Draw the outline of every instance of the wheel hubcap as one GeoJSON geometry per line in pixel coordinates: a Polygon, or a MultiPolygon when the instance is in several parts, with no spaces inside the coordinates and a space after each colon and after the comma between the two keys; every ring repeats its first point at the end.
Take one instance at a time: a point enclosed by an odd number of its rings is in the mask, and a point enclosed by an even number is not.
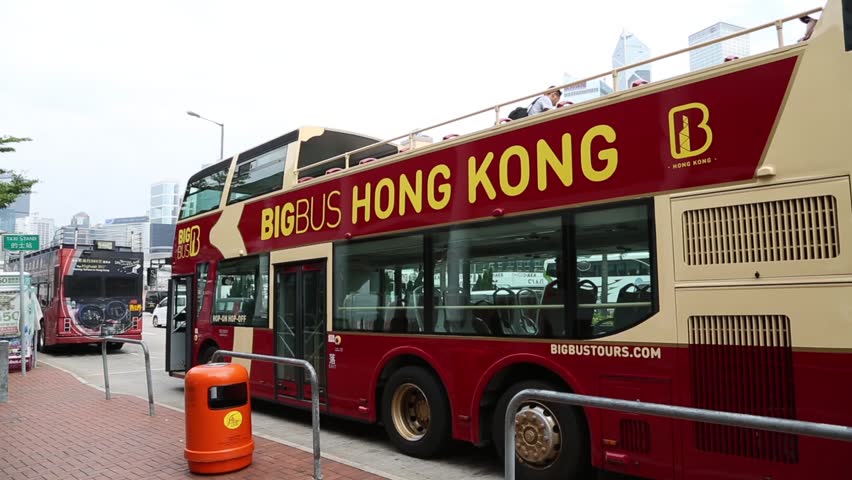
{"type": "Polygon", "coordinates": [[[555,415],[544,405],[537,403],[522,406],[515,418],[516,431],[515,440],[516,451],[520,461],[535,467],[546,467],[552,464],[558,456],[561,446],[561,430],[555,415]]]}
{"type": "Polygon", "coordinates": [[[397,432],[408,441],[417,441],[423,438],[428,431],[431,412],[429,403],[423,391],[416,384],[406,383],[397,388],[393,396],[391,404],[392,421],[397,432]]]}

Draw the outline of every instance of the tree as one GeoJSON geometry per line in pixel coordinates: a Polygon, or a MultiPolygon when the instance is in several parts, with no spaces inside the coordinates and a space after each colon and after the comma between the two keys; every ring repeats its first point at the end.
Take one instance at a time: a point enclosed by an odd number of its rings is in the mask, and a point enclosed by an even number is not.
{"type": "MultiPolygon", "coordinates": [[[[16,172],[0,168],[0,175],[11,174],[11,178],[6,182],[0,182],[0,209],[7,207],[15,201],[20,195],[30,193],[32,188],[38,181],[26,178],[16,172]]],[[[0,137],[0,153],[6,153],[15,152],[15,148],[7,145],[24,142],[31,141],[31,138],[8,136],[4,135],[0,137]]]]}

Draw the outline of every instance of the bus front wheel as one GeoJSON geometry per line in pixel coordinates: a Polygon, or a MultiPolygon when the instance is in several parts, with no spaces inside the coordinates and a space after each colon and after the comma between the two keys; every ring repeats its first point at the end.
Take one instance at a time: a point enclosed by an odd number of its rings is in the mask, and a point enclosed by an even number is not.
{"type": "MultiPolygon", "coordinates": [[[[556,478],[586,478],[591,472],[588,434],[582,416],[582,411],[571,406],[531,400],[522,402],[515,420],[516,479],[533,480],[556,478]]],[[[504,456],[505,420],[506,410],[511,399],[523,389],[558,390],[548,383],[531,380],[517,383],[509,388],[500,398],[497,404],[492,422],[493,441],[500,458],[504,456]]]]}
{"type": "Polygon", "coordinates": [[[399,450],[408,455],[420,458],[428,458],[439,454],[450,440],[450,409],[447,397],[441,384],[430,372],[420,366],[406,366],[394,372],[385,386],[382,397],[382,419],[391,441],[399,450]]]}

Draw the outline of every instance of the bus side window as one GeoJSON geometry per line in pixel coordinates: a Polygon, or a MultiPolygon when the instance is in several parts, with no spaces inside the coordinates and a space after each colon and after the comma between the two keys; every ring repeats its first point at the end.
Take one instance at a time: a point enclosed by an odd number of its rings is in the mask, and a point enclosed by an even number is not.
{"type": "Polygon", "coordinates": [[[576,255],[579,262],[591,258],[598,267],[577,274],[576,332],[579,338],[593,338],[624,330],[639,323],[656,311],[653,290],[656,280],[651,274],[650,264],[653,250],[650,233],[648,203],[578,213],[574,216],[576,241],[576,255]],[[610,232],[620,232],[612,236],[610,232]]]}

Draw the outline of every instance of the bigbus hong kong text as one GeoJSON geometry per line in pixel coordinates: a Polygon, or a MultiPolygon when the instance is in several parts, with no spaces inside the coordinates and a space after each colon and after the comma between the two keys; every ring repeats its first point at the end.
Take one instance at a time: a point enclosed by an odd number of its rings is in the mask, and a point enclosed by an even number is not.
{"type": "MultiPolygon", "coordinates": [[[[440,163],[427,169],[420,169],[392,177],[373,179],[365,183],[353,185],[350,192],[335,190],[314,193],[306,198],[293,198],[262,209],[259,225],[261,241],[335,228],[344,223],[356,225],[419,213],[427,206],[434,211],[441,211],[451,205],[458,193],[453,191],[452,180],[455,173],[449,164],[440,163]],[[344,211],[344,205],[349,205],[349,211],[344,211]]],[[[599,183],[609,179],[615,174],[618,164],[618,150],[614,147],[618,135],[613,127],[604,124],[591,127],[580,136],[578,156],[574,154],[572,133],[562,133],[559,145],[551,145],[544,139],[538,139],[534,145],[513,145],[499,151],[470,156],[467,162],[467,191],[462,193],[470,205],[482,198],[495,199],[499,192],[508,197],[517,197],[530,190],[546,191],[554,180],[563,188],[572,188],[576,173],[589,182],[599,183]],[[516,175],[510,175],[511,164],[516,169],[516,175]]]]}

